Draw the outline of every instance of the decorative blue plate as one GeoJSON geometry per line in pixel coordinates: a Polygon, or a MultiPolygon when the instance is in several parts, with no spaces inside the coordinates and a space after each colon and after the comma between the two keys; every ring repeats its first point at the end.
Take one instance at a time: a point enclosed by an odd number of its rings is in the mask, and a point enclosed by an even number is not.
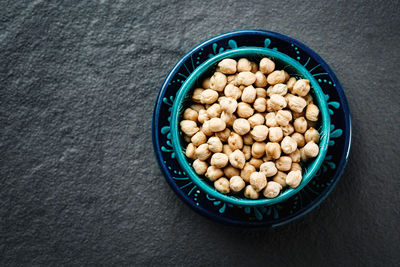
{"type": "Polygon", "coordinates": [[[352,133],[350,111],[342,87],[331,69],[318,55],[305,45],[292,38],[274,32],[259,30],[241,30],[223,34],[208,40],[199,45],[186,54],[174,67],[170,72],[164,82],[157,98],[153,116],[152,135],[155,154],[161,169],[168,183],[179,197],[197,212],[218,221],[235,225],[250,226],[277,226],[287,223],[303,216],[312,210],[326,198],[338,182],[343,172],[348,159],[350,149],[352,133]],[[243,46],[251,46],[272,48],[284,53],[297,60],[307,68],[317,80],[326,96],[331,118],[331,137],[326,158],[317,174],[309,184],[298,193],[286,201],[272,206],[251,208],[231,205],[215,199],[200,190],[189,178],[179,165],[172,147],[170,129],[170,113],[174,98],[181,85],[192,71],[203,62],[221,52],[243,46]]]}

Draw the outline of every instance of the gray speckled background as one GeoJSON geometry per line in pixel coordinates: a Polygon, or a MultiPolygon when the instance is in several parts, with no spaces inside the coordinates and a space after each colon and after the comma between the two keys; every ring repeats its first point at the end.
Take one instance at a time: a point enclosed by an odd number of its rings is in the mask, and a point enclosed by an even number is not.
{"type": "Polygon", "coordinates": [[[265,266],[391,266],[400,265],[400,194],[399,131],[400,101],[398,80],[400,76],[400,8],[399,1],[308,1],[300,4],[296,1],[235,1],[202,3],[178,1],[35,1],[0,1],[0,265],[123,265],[182,266],[186,265],[265,266]],[[322,56],[333,68],[345,89],[353,117],[354,137],[350,161],[341,181],[326,201],[306,217],[283,227],[271,230],[248,230],[221,225],[198,215],[176,197],[163,178],[154,158],[151,141],[151,118],[155,98],[165,76],[184,53],[204,40],[223,32],[244,28],[258,28],[281,32],[304,42],[322,56]]]}

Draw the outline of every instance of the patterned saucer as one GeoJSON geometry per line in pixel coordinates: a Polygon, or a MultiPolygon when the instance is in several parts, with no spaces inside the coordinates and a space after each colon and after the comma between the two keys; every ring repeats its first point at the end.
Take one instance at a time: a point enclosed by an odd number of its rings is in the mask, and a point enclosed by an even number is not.
{"type": "Polygon", "coordinates": [[[178,196],[197,212],[215,220],[226,223],[245,226],[276,226],[285,224],[307,214],[323,201],[333,189],[341,177],[348,159],[350,149],[352,133],[350,111],[342,87],[330,67],[314,52],[309,48],[296,40],[278,33],[260,30],[241,30],[227,33],[217,36],[202,43],[186,54],[174,67],[170,72],[164,82],[157,98],[153,116],[152,135],[155,154],[166,180],[178,196]],[[202,191],[195,185],[181,168],[177,161],[171,144],[170,123],[170,114],[175,95],[181,85],[192,71],[203,62],[221,52],[243,46],[253,46],[270,48],[284,53],[297,60],[307,68],[317,80],[326,96],[331,118],[331,131],[328,152],[322,166],[311,182],[298,193],[286,201],[267,207],[244,207],[228,204],[213,198],[202,191]]]}

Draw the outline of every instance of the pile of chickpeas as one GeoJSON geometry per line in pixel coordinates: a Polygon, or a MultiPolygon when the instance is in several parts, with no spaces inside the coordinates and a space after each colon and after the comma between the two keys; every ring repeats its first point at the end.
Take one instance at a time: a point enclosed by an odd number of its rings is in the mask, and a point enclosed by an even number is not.
{"type": "Polygon", "coordinates": [[[219,62],[216,72],[211,77],[204,80],[201,88],[196,88],[192,95],[192,105],[184,110],[183,119],[180,124],[185,140],[188,144],[185,153],[187,158],[193,160],[192,167],[197,174],[205,177],[214,183],[215,189],[224,194],[231,193],[237,195],[243,194],[247,199],[259,199],[260,193],[267,198],[276,198],[286,186],[293,188],[298,187],[302,180],[302,170],[301,163],[317,156],[319,152],[319,134],[316,129],[319,116],[319,110],[310,93],[310,82],[305,79],[296,79],[283,70],[275,70],[275,64],[270,58],[264,58],[257,64],[245,58],[241,58],[237,61],[233,59],[225,59],[219,62]]]}

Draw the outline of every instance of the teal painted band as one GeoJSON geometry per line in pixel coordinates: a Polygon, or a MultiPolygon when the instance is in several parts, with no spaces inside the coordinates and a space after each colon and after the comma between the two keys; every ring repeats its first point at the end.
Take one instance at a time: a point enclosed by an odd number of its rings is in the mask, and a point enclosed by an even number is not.
{"type": "Polygon", "coordinates": [[[176,154],[178,162],[193,182],[205,192],[211,196],[228,203],[241,206],[266,206],[275,204],[286,200],[301,190],[313,178],[320,167],[327,153],[330,130],[330,119],[324,93],[318,83],[312,75],[306,68],[297,61],[290,57],[280,52],[268,48],[248,47],[225,51],[204,62],[195,69],[189,76],[178,91],[172,108],[171,119],[171,124],[172,144],[176,154]],[[237,58],[240,57],[269,57],[278,62],[290,66],[297,71],[297,74],[310,81],[316,102],[320,110],[322,121],[320,133],[321,135],[319,146],[320,150],[319,155],[307,167],[307,173],[303,173],[303,179],[299,186],[295,189],[289,188],[287,189],[277,197],[273,199],[261,199],[253,200],[225,195],[218,192],[213,186],[209,184],[196,174],[187,160],[182,148],[179,135],[179,123],[181,110],[187,93],[191,91],[199,78],[223,59],[228,58],[237,58]]]}

